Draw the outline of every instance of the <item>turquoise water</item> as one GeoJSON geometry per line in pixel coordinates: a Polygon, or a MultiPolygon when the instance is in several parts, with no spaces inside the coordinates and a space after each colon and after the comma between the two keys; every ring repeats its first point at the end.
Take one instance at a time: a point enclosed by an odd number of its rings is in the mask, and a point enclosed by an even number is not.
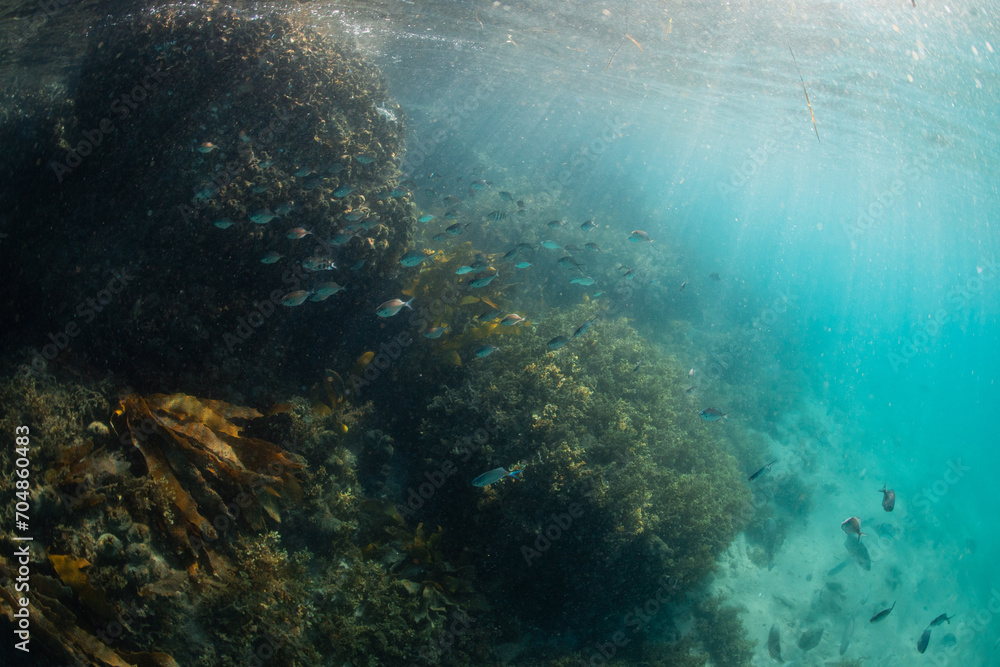
{"type": "MultiPolygon", "coordinates": [[[[771,423],[818,409],[839,437],[825,440],[815,481],[840,488],[822,500],[842,513],[876,517],[875,492],[886,479],[897,492],[899,536],[882,554],[904,573],[898,597],[910,596],[911,625],[942,604],[965,613],[960,652],[936,658],[958,664],[996,664],[996,572],[997,445],[996,416],[1000,410],[1000,321],[998,201],[998,65],[995,7],[974,3],[831,3],[771,6],[754,3],[675,7],[652,3],[574,2],[548,6],[422,6],[403,29],[387,30],[360,11],[348,23],[367,26],[357,40],[381,62],[418,141],[445,124],[446,137],[415,173],[437,171],[448,175],[485,162],[494,180],[552,183],[569,173],[559,194],[569,220],[597,217],[609,228],[600,235],[628,263],[632,249],[623,240],[632,229],[644,229],[668,250],[650,274],[690,279],[684,304],[671,294],[628,314],[651,336],[678,313],[701,329],[733,329],[762,317],[766,321],[723,373],[728,380],[741,372],[740,391],[782,383],[785,402],[771,423]],[[722,289],[711,290],[710,272],[723,274],[722,289]],[[802,85],[815,115],[814,129],[802,85]],[[486,85],[485,97],[469,94],[486,85]]],[[[901,650],[870,649],[871,664],[909,664],[901,650]]],[[[703,353],[692,365],[709,374],[714,358],[710,339],[691,336],[703,353]]],[[[812,517],[804,529],[840,549],[836,524],[818,530],[812,517]]],[[[911,660],[918,632],[900,626],[911,660]]]]}
{"type": "MultiPolygon", "coordinates": [[[[563,253],[535,250],[524,283],[537,288],[515,306],[539,325],[604,288],[610,314],[624,316],[642,335],[691,371],[692,402],[702,408],[725,399],[728,422],[717,424],[770,452],[779,462],[753,488],[756,513],[698,594],[721,593],[745,608],[740,617],[756,645],[752,665],[769,665],[768,629],[781,625],[785,660],[794,665],[834,664],[840,656],[873,665],[1000,665],[1000,578],[993,563],[1000,561],[997,415],[1000,411],[1000,133],[996,5],[850,1],[809,5],[738,2],[676,6],[648,1],[511,3],[387,2],[316,2],[278,8],[328,35],[349,40],[385,75],[389,93],[406,117],[407,138],[400,179],[413,179],[415,211],[435,218],[418,226],[413,246],[420,248],[447,225],[445,193],[463,198],[463,216],[503,209],[510,216],[465,232],[476,248],[500,254],[517,241],[598,242],[600,254],[579,253],[597,286],[577,290],[552,263],[563,253]],[[760,529],[784,480],[806,485],[813,501],[800,513],[776,509],[781,536],[770,567],[760,566],[760,529]],[[837,524],[859,516],[871,563],[832,572],[856,547],[837,524]],[[915,652],[922,629],[941,612],[957,617],[934,633],[926,655],[915,652]],[[819,649],[798,650],[794,638],[816,621],[826,630],[819,649]],[[836,611],[818,604],[829,581],[844,588],[836,611]],[[896,508],[884,513],[877,491],[885,484],[896,491],[896,508]],[[525,217],[497,196],[502,190],[528,202],[525,217]],[[894,612],[877,626],[865,620],[895,602],[894,612]],[[629,243],[632,230],[646,231],[653,243],[629,243]],[[479,179],[490,183],[474,198],[468,187],[479,179]],[[564,230],[543,228],[549,218],[566,221],[564,230]],[[941,643],[946,631],[958,637],[953,648],[941,643]],[[592,218],[598,227],[583,233],[579,223],[592,218]]],[[[314,358],[287,362],[296,392],[317,380],[300,369],[346,368],[383,333],[381,320],[343,334],[314,310],[280,310],[275,360],[291,348],[315,345],[314,358]]],[[[585,652],[601,637],[559,636],[558,620],[504,649],[518,665],[543,648],[585,652]]],[[[388,481],[410,485],[421,455],[398,445],[388,481]]],[[[258,405],[284,399],[283,389],[238,387],[258,405]]],[[[370,470],[360,483],[389,497],[392,485],[370,470]]],[[[44,313],[37,326],[47,332],[71,318],[44,313]]],[[[163,392],[198,390],[154,378],[149,386],[163,392]]],[[[680,630],[653,626],[651,643],[674,639],[680,630]]],[[[467,501],[466,490],[449,487],[435,499],[467,501]]],[[[368,390],[370,396],[399,396],[387,381],[368,390]]],[[[403,429],[421,423],[417,412],[401,409],[403,429]]]]}

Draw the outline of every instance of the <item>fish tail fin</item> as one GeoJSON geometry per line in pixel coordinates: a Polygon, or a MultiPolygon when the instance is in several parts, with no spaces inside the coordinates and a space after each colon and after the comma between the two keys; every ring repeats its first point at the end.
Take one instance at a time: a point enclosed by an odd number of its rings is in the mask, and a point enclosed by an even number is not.
{"type": "Polygon", "coordinates": [[[512,471],[509,474],[510,477],[516,480],[517,480],[521,479],[521,475],[523,472],[523,468],[522,470],[512,471]]]}
{"type": "Polygon", "coordinates": [[[415,297],[411,297],[411,299],[407,301],[403,304],[407,309],[413,310],[411,304],[415,297]]]}

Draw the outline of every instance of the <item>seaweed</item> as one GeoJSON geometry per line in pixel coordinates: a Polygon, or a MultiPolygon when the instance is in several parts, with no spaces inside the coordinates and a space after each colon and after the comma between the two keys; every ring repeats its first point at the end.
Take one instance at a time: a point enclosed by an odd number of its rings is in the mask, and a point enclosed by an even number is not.
{"type": "MultiPolygon", "coordinates": [[[[262,507],[271,519],[280,523],[280,516],[273,498],[280,497],[278,489],[284,490],[294,499],[301,498],[301,488],[291,472],[304,466],[301,462],[270,442],[240,435],[242,428],[231,421],[261,418],[261,413],[256,410],[181,394],[169,395],[155,394],[145,397],[132,394],[122,399],[113,414],[130,433],[132,443],[139,449],[148,468],[150,476],[167,487],[175,516],[165,518],[167,530],[174,539],[194,556],[203,553],[214,572],[220,566],[212,561],[212,549],[199,550],[199,545],[219,538],[216,529],[199,511],[211,501],[213,507],[220,507],[229,521],[236,520],[213,484],[234,483],[244,491],[253,493],[260,502],[250,508],[262,507]]],[[[263,516],[251,510],[245,514],[252,527],[261,528],[264,524],[263,516]]]]}
{"type": "Polygon", "coordinates": [[[748,638],[746,630],[738,616],[745,608],[724,605],[725,598],[720,595],[707,599],[695,607],[697,633],[713,661],[719,667],[747,667],[752,664],[753,650],[756,643],[748,638]]]}

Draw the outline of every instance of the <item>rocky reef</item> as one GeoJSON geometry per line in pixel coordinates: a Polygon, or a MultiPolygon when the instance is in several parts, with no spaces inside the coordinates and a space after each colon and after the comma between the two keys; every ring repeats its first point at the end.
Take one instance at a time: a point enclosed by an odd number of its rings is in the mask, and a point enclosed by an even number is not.
{"type": "Polygon", "coordinates": [[[143,11],[107,20],[89,32],[89,45],[66,104],[43,115],[7,119],[1,134],[13,140],[2,171],[17,175],[19,188],[3,193],[7,240],[0,247],[0,259],[14,270],[1,288],[4,302],[19,313],[22,326],[5,340],[11,346],[25,346],[20,370],[37,374],[57,371],[69,361],[115,372],[140,389],[169,392],[186,383],[208,389],[240,383],[252,393],[256,387],[278,388],[280,381],[269,363],[276,359],[293,374],[313,369],[341,353],[354,356],[350,341],[362,339],[372,320],[354,316],[385,299],[368,291],[375,284],[387,289],[413,223],[407,192],[398,188],[398,167],[403,148],[405,116],[389,96],[380,73],[349,47],[277,15],[257,16],[225,10],[188,10],[143,11]],[[32,262],[17,262],[18,248],[32,247],[32,262]],[[331,281],[348,289],[330,296],[331,281]]]}

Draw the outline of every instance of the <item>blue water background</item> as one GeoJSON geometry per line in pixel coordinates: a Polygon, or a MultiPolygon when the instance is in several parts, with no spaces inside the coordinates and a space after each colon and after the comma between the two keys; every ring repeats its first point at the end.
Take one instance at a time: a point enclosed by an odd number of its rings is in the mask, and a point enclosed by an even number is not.
{"type": "Polygon", "coordinates": [[[626,262],[635,249],[624,241],[632,229],[647,230],[677,263],[662,273],[689,277],[692,305],[629,314],[653,329],[680,314],[703,329],[729,330],[753,321],[782,295],[794,295],[789,308],[759,329],[773,364],[748,355],[761,382],[776,374],[795,378],[797,401],[819,402],[844,423],[851,440],[834,444],[842,458],[876,462],[867,479],[886,478],[914,523],[905,535],[918,558],[940,553],[936,567],[953,569],[963,585],[964,612],[985,608],[1000,579],[991,564],[998,561],[1000,366],[1000,199],[998,193],[1000,82],[996,5],[900,1],[783,5],[741,2],[667,7],[659,3],[525,3],[500,6],[423,4],[387,23],[365,13],[339,15],[384,70],[397,99],[407,111],[412,143],[429,147],[412,174],[472,174],[473,167],[487,165],[487,178],[539,192],[560,179],[558,215],[575,223],[593,217],[610,228],[599,237],[626,262]],[[706,276],[717,270],[725,286],[713,291],[706,276]],[[802,88],[804,82],[817,122],[817,140],[802,88]],[[955,478],[956,461],[970,469],[955,478]]]}

